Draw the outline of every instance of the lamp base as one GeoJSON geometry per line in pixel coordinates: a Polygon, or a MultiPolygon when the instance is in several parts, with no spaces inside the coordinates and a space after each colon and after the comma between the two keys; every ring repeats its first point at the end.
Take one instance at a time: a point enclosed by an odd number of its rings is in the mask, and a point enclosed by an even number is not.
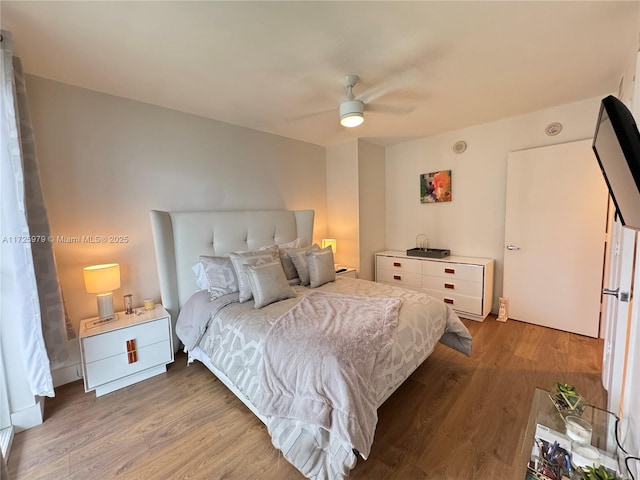
{"type": "Polygon", "coordinates": [[[114,311],[113,298],[112,291],[108,293],[102,293],[97,295],[98,315],[101,320],[109,320],[114,318],[114,311]]]}

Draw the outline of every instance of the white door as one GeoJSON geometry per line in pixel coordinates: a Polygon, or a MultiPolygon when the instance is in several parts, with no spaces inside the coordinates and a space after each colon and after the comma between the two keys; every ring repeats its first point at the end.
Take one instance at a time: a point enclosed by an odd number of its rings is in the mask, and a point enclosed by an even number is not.
{"type": "Polygon", "coordinates": [[[503,294],[509,301],[509,318],[594,337],[598,337],[604,254],[608,192],[591,147],[591,140],[587,140],[509,153],[508,159],[503,294]]]}
{"type": "Polygon", "coordinates": [[[607,307],[604,311],[604,338],[602,378],[604,386],[608,393],[608,410],[618,413],[621,405],[627,350],[626,346],[629,330],[630,300],[633,279],[636,236],[635,231],[622,227],[619,222],[615,222],[613,226],[611,259],[609,277],[605,283],[605,287],[612,292],[616,292],[617,296],[605,296],[605,302],[607,307]]]}

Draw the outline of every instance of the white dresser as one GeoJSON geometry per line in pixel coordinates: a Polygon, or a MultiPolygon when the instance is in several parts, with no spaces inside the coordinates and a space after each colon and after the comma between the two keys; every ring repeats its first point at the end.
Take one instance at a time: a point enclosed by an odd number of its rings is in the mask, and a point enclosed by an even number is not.
{"type": "Polygon", "coordinates": [[[86,319],[81,322],[79,336],[85,391],[95,390],[97,397],[167,371],[165,366],[173,361],[172,331],[170,314],[160,305],[156,305],[155,310],[143,311],[140,315],[134,314],[127,315],[122,312],[118,312],[118,318],[102,323],[96,318],[86,319]]]}
{"type": "Polygon", "coordinates": [[[392,284],[422,291],[451,305],[459,316],[479,321],[483,321],[491,310],[493,299],[494,259],[452,256],[443,258],[428,258],[409,256],[400,251],[386,251],[376,253],[376,282],[392,284]]]}

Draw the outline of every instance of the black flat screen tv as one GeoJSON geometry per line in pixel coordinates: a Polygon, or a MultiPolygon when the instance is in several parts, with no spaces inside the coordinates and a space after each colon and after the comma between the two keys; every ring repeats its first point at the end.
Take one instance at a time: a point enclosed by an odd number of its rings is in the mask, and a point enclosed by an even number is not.
{"type": "Polygon", "coordinates": [[[602,100],[600,111],[592,146],[608,187],[622,225],[633,229],[640,230],[640,134],[633,116],[625,104],[613,96],[608,96],[602,100]]]}

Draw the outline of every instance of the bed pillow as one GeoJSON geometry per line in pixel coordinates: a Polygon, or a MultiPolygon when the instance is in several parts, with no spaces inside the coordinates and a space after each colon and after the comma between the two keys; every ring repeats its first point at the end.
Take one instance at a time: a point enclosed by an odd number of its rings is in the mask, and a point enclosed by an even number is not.
{"type": "Polygon", "coordinates": [[[332,248],[330,246],[318,251],[311,251],[306,252],[306,257],[310,279],[310,288],[314,288],[336,280],[334,260],[332,248]]]}
{"type": "MultiPolygon", "coordinates": [[[[296,269],[291,260],[287,254],[287,250],[292,249],[298,249],[301,241],[300,238],[296,238],[295,240],[277,245],[279,248],[279,254],[281,263],[287,280],[293,280],[298,278],[298,275],[296,269]]],[[[260,250],[265,249],[269,247],[261,247],[260,250]]]]}
{"type": "Polygon", "coordinates": [[[234,293],[239,291],[239,284],[237,276],[229,256],[200,256],[199,259],[205,273],[207,281],[207,288],[210,294],[212,300],[224,294],[234,293]]]}
{"type": "Polygon", "coordinates": [[[313,246],[296,249],[287,249],[286,253],[296,269],[297,275],[300,280],[300,285],[307,286],[310,282],[309,272],[307,264],[306,255],[307,251],[315,251],[320,250],[320,247],[316,244],[311,245],[313,246]]]}
{"type": "Polygon", "coordinates": [[[294,297],[295,295],[293,291],[289,286],[280,262],[281,261],[277,260],[269,263],[258,265],[243,265],[243,270],[249,282],[254,300],[254,308],[261,308],[272,303],[282,300],[294,297]]]}
{"type": "Polygon", "coordinates": [[[194,273],[196,278],[196,284],[199,290],[207,290],[209,285],[208,281],[203,264],[199,262],[191,267],[194,273]]]}
{"type": "Polygon", "coordinates": [[[261,251],[237,252],[233,252],[229,254],[233,266],[238,279],[239,291],[239,302],[243,303],[251,299],[253,295],[251,289],[247,276],[243,269],[243,265],[251,265],[255,266],[264,264],[279,260],[278,247],[274,246],[261,251]]]}

